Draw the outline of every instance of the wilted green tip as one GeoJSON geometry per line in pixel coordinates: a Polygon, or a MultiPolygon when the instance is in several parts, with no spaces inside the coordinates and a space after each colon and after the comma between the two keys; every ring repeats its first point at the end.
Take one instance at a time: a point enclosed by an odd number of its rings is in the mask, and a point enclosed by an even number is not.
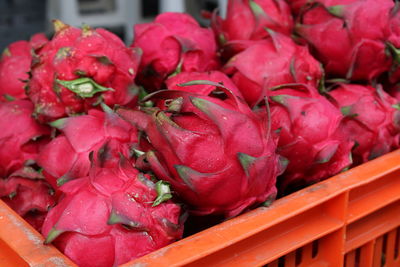
{"type": "Polygon", "coordinates": [[[138,95],[140,101],[144,99],[148,94],[149,96],[149,93],[141,86],[139,86],[139,90],[138,95]]]}
{"type": "MultiPolygon", "coordinates": [[[[103,55],[104,56],[101,56],[97,57],[97,60],[101,63],[105,65],[113,65],[113,62],[108,57],[103,55]]],[[[133,69],[129,69],[128,72],[130,72],[131,75],[135,74],[134,73],[133,69]]]]}
{"type": "Polygon", "coordinates": [[[286,157],[280,156],[279,157],[279,165],[281,169],[281,171],[279,172],[283,173],[286,169],[290,162],[286,157]]]}
{"type": "Polygon", "coordinates": [[[182,71],[182,69],[183,61],[181,60],[173,73],[172,73],[167,77],[169,78],[173,77],[181,73],[182,71]]]}
{"type": "Polygon", "coordinates": [[[113,211],[112,211],[109,218],[107,222],[108,225],[112,225],[120,223],[125,223],[125,221],[120,215],[113,211]]]}
{"type": "Polygon", "coordinates": [[[158,195],[154,202],[152,206],[154,207],[172,198],[172,196],[169,183],[164,181],[158,181],[156,184],[156,190],[158,195]]]}
{"type": "Polygon", "coordinates": [[[265,13],[261,6],[256,3],[255,1],[251,0],[249,2],[249,5],[252,12],[254,15],[254,16],[258,17],[264,15],[265,15],[265,13]]]}
{"type": "Polygon", "coordinates": [[[92,28],[87,24],[83,23],[81,28],[82,30],[82,34],[83,36],[87,36],[91,35],[92,31],[92,28]]]}
{"type": "Polygon", "coordinates": [[[392,43],[388,42],[386,44],[386,48],[390,53],[395,61],[398,63],[400,63],[400,49],[396,48],[392,43]]]}
{"type": "Polygon", "coordinates": [[[392,107],[398,110],[400,110],[400,103],[392,105],[392,107]]]}
{"type": "Polygon", "coordinates": [[[145,152],[134,148],[131,149],[131,150],[133,154],[137,158],[146,154],[145,152]]]}
{"type": "Polygon", "coordinates": [[[8,47],[4,49],[1,55],[1,57],[11,56],[11,53],[8,47]]]}
{"type": "Polygon", "coordinates": [[[56,182],[58,187],[60,187],[69,181],[70,179],[65,176],[61,176],[63,177],[58,178],[56,182]]]}
{"type": "Polygon", "coordinates": [[[15,100],[16,99],[12,96],[7,94],[4,94],[3,96],[6,101],[10,102],[15,100]]]}
{"type": "Polygon", "coordinates": [[[210,112],[209,111],[209,101],[202,99],[203,98],[193,97],[191,95],[190,99],[193,105],[203,112],[206,113],[210,112]]]}
{"type": "Polygon", "coordinates": [[[183,97],[179,97],[174,99],[173,99],[170,101],[166,101],[165,104],[170,112],[180,112],[183,104],[183,97]]]}
{"type": "Polygon", "coordinates": [[[344,106],[340,108],[340,110],[342,114],[342,115],[347,116],[351,114],[351,106],[344,106]]]}
{"type": "Polygon", "coordinates": [[[114,114],[114,113],[113,109],[108,106],[108,105],[103,102],[101,102],[100,105],[103,111],[108,114],[114,114]]]}
{"type": "Polygon", "coordinates": [[[349,106],[344,106],[340,108],[340,110],[343,116],[352,117],[356,117],[359,115],[356,113],[352,113],[352,107],[351,105],[349,106]]]}
{"type": "Polygon", "coordinates": [[[199,85],[209,85],[217,87],[226,88],[223,84],[220,83],[207,80],[193,80],[191,81],[179,84],[176,85],[182,87],[184,86],[199,85]]]}
{"type": "Polygon", "coordinates": [[[50,126],[57,129],[63,129],[65,126],[68,118],[63,118],[56,120],[49,123],[50,126]]]}
{"type": "Polygon", "coordinates": [[[194,174],[194,171],[190,168],[186,166],[182,165],[174,165],[174,167],[177,172],[179,176],[188,187],[194,191],[196,191],[194,186],[191,180],[191,174],[194,174]]]}
{"type": "Polygon", "coordinates": [[[9,199],[13,199],[17,194],[17,193],[18,192],[14,191],[12,192],[8,195],[9,199]]]}
{"type": "Polygon", "coordinates": [[[66,24],[61,21],[61,20],[56,19],[52,21],[54,30],[56,33],[62,30],[67,27],[68,27],[70,26],[66,24]]]}
{"type": "Polygon", "coordinates": [[[250,174],[250,170],[249,172],[250,167],[254,164],[254,162],[258,159],[256,158],[244,153],[238,152],[237,155],[238,158],[240,163],[242,166],[245,172],[246,176],[249,176],[250,174]]]}
{"type": "Polygon", "coordinates": [[[344,13],[345,7],[344,5],[337,5],[333,6],[327,7],[327,11],[332,15],[338,17],[343,17],[344,13]]]}
{"type": "Polygon", "coordinates": [[[56,229],[57,228],[53,227],[48,234],[44,242],[44,244],[48,244],[54,241],[58,236],[64,232],[64,231],[56,229]]]}
{"type": "Polygon", "coordinates": [[[226,44],[227,43],[227,39],[226,38],[224,35],[224,33],[223,35],[222,33],[218,35],[218,41],[221,46],[226,44]]]}
{"type": "Polygon", "coordinates": [[[277,103],[284,104],[285,104],[285,99],[284,95],[276,95],[274,96],[270,96],[270,99],[275,102],[277,103]]]}
{"type": "Polygon", "coordinates": [[[268,197],[268,199],[261,203],[262,208],[263,207],[267,207],[271,206],[275,199],[276,199],[276,195],[275,194],[272,196],[268,197]]]}
{"type": "Polygon", "coordinates": [[[108,220],[107,223],[109,225],[120,224],[126,228],[130,230],[136,229],[135,230],[145,231],[146,229],[141,223],[130,220],[129,218],[121,214],[120,214],[114,210],[112,210],[108,220]]]}

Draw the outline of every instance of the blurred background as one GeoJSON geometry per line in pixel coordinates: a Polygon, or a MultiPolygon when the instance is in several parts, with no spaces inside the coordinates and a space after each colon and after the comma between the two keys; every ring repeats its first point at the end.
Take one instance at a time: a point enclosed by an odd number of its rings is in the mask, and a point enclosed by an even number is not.
{"type": "Polygon", "coordinates": [[[192,15],[204,26],[208,25],[209,21],[201,17],[200,13],[203,10],[213,11],[218,6],[223,17],[226,8],[227,0],[0,0],[0,51],[3,51],[9,43],[19,40],[28,40],[32,34],[39,32],[43,32],[50,37],[53,31],[51,23],[51,20],[57,18],[68,24],[75,26],[80,26],[84,23],[94,27],[103,27],[115,33],[123,39],[129,45],[133,38],[133,25],[137,23],[142,23],[151,21],[159,13],[168,11],[181,12],[186,12],[192,15]]]}

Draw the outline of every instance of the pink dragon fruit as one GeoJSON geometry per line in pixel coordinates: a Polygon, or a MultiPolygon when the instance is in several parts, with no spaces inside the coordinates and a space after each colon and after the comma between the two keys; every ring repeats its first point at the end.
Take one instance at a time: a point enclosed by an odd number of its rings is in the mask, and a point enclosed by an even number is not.
{"type": "Polygon", "coordinates": [[[50,134],[50,128],[46,126],[38,124],[32,117],[33,105],[29,100],[16,100],[9,102],[0,102],[0,123],[1,127],[0,136],[0,177],[5,177],[27,165],[35,162],[39,151],[48,141],[45,137],[50,134]]]}
{"type": "Polygon", "coordinates": [[[31,78],[28,83],[27,94],[35,105],[35,111],[40,121],[49,121],[59,118],[84,112],[103,101],[110,106],[117,104],[124,105],[134,100],[136,92],[134,90],[133,84],[139,62],[139,54],[131,48],[126,48],[124,44],[117,36],[106,30],[99,28],[94,30],[86,26],[80,29],[66,25],[59,21],[54,22],[56,32],[53,38],[40,50],[38,59],[32,67],[31,78]]]}
{"type": "Polygon", "coordinates": [[[39,33],[32,35],[29,42],[30,46],[32,47],[35,52],[37,52],[49,41],[48,39],[44,33],[39,33]]]}
{"type": "Polygon", "coordinates": [[[292,88],[284,88],[273,92],[273,96],[270,97],[270,104],[272,125],[272,129],[279,132],[278,153],[288,159],[289,163],[280,182],[282,191],[289,186],[293,187],[307,185],[335,175],[352,164],[351,151],[353,144],[343,132],[340,126],[344,118],[337,107],[332,104],[325,98],[317,93],[315,89],[304,86],[299,86],[292,88]]]}
{"type": "Polygon", "coordinates": [[[215,69],[219,67],[217,55],[217,47],[212,30],[200,27],[196,20],[187,14],[179,13],[164,13],[157,16],[153,22],[149,23],[135,25],[134,29],[135,33],[135,39],[131,46],[140,48],[143,52],[142,58],[137,79],[140,84],[145,86],[146,90],[154,91],[161,88],[164,80],[170,75],[177,72],[184,71],[190,72],[197,71],[206,71],[215,69]]]}
{"type": "Polygon", "coordinates": [[[72,179],[83,177],[88,175],[90,167],[89,154],[93,151],[103,151],[103,155],[107,157],[107,163],[116,165],[121,154],[128,158],[130,157],[131,149],[137,144],[138,140],[136,129],[130,124],[123,120],[109,108],[103,105],[105,112],[93,109],[88,111],[88,114],[79,116],[60,119],[50,124],[60,130],[62,134],[51,141],[40,153],[38,159],[38,164],[43,168],[46,179],[54,188],[72,179]]]}
{"type": "Polygon", "coordinates": [[[237,46],[244,50],[232,57],[225,66],[225,73],[232,75],[232,79],[239,89],[250,106],[254,106],[258,103],[267,95],[270,88],[284,84],[293,83],[304,83],[312,86],[317,87],[322,77],[323,73],[320,63],[313,58],[310,54],[307,47],[295,44],[289,37],[278,33],[271,33],[271,38],[253,43],[232,43],[231,45],[237,46]]]}
{"type": "Polygon", "coordinates": [[[32,55],[34,51],[39,49],[47,42],[47,38],[42,34],[37,34],[32,37],[30,42],[26,41],[18,41],[11,44],[3,51],[0,61],[0,101],[5,101],[15,99],[22,99],[27,98],[24,87],[29,77],[28,74],[29,73],[32,60],[32,55]]]}
{"type": "Polygon", "coordinates": [[[243,97],[240,91],[229,77],[228,77],[223,73],[219,71],[211,71],[207,72],[182,72],[178,74],[171,77],[165,81],[167,88],[171,90],[178,90],[183,91],[190,92],[202,95],[208,95],[214,93],[218,94],[218,87],[211,85],[203,84],[199,85],[181,86],[180,85],[191,81],[198,80],[205,80],[214,82],[222,85],[228,88],[238,97],[243,98],[243,97]]]}
{"type": "Polygon", "coordinates": [[[343,122],[343,127],[346,134],[357,144],[353,150],[353,158],[355,163],[359,164],[387,153],[399,147],[400,143],[400,111],[395,107],[399,108],[398,101],[383,91],[381,87],[375,88],[371,86],[367,86],[347,84],[341,84],[328,94],[333,98],[340,108],[345,118],[343,122]]]}
{"type": "Polygon", "coordinates": [[[299,23],[296,27],[297,32],[310,43],[315,52],[315,56],[325,65],[325,69],[327,76],[336,78],[340,77],[355,80],[370,80],[374,79],[384,72],[389,70],[393,60],[387,52],[387,42],[391,34],[390,23],[391,16],[394,6],[394,2],[390,0],[316,0],[317,3],[304,10],[300,16],[299,23]]]}
{"type": "MultiPolygon", "coordinates": [[[[171,195],[168,184],[161,181],[154,183],[151,179],[134,168],[130,162],[122,158],[119,165],[113,168],[102,167],[97,163],[91,167],[89,176],[74,180],[64,185],[60,189],[63,193],[63,197],[57,205],[49,211],[44,223],[42,231],[47,243],[53,242],[62,252],[80,266],[95,266],[110,267],[122,264],[151,252],[181,238],[183,230],[180,206],[170,201],[171,195]]],[[[99,158],[107,158],[99,154],[99,158]]]]}
{"type": "Polygon", "coordinates": [[[222,46],[226,41],[241,40],[258,40],[263,39],[268,36],[266,29],[268,29],[288,35],[291,34],[293,27],[293,19],[288,5],[285,1],[267,0],[230,0],[228,4],[226,19],[214,16],[213,21],[213,28],[222,46]]]}
{"type": "MultiPolygon", "coordinates": [[[[268,122],[259,120],[249,107],[230,91],[220,87],[226,95],[226,100],[187,92],[170,90],[160,91],[152,95],[154,99],[168,99],[168,110],[163,111],[157,108],[145,108],[141,111],[122,109],[116,110],[122,117],[131,122],[146,133],[154,151],[148,151],[145,155],[147,161],[158,178],[171,183],[174,190],[190,207],[192,213],[197,215],[218,214],[228,217],[235,216],[250,207],[260,204],[265,201],[269,202],[273,200],[276,194],[275,182],[279,171],[278,162],[278,157],[275,153],[276,144],[267,126],[268,122]]],[[[215,83],[207,83],[216,86],[222,86],[215,83]]],[[[190,83],[195,85],[198,81],[190,83]]]]}
{"type": "Polygon", "coordinates": [[[44,220],[47,213],[48,209],[55,205],[56,199],[53,190],[50,185],[46,182],[41,174],[30,167],[26,167],[15,172],[5,179],[0,179],[0,196],[2,200],[21,216],[38,231],[41,229],[44,220]]]}

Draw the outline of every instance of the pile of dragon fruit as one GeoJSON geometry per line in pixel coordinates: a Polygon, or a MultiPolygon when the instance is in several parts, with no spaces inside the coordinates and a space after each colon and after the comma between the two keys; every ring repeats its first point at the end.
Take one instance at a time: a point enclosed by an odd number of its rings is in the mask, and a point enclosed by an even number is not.
{"type": "Polygon", "coordinates": [[[388,0],[230,0],[225,18],[220,17],[217,12],[203,12],[210,22],[210,28],[202,27],[191,15],[180,13],[163,13],[151,22],[134,26],[134,40],[128,48],[116,35],[102,28],[94,29],[86,25],[76,28],[54,20],[55,33],[49,40],[43,33],[32,36],[31,40],[12,43],[1,54],[0,69],[0,197],[13,209],[44,236],[46,245],[51,243],[80,266],[115,266],[142,256],[182,238],[184,227],[190,227],[187,217],[202,218],[217,216],[228,219],[254,208],[270,205],[276,199],[399,148],[400,136],[400,19],[398,1],[388,0]]]}

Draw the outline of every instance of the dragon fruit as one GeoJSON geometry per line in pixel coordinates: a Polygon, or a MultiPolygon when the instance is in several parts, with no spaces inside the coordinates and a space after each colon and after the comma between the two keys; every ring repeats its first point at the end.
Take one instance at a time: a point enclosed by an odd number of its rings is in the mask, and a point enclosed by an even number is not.
{"type": "Polygon", "coordinates": [[[310,43],[317,59],[319,59],[325,66],[325,70],[328,77],[341,78],[345,78],[355,80],[373,80],[382,73],[389,70],[392,63],[392,58],[387,52],[387,42],[391,34],[390,22],[394,5],[393,0],[318,0],[317,3],[304,10],[300,16],[299,23],[296,27],[296,31],[310,43]]]}
{"type": "Polygon", "coordinates": [[[291,34],[293,27],[293,19],[288,5],[285,1],[267,0],[233,0],[228,2],[226,20],[216,16],[213,17],[213,28],[222,46],[226,41],[241,40],[258,40],[263,39],[268,36],[266,29],[268,29],[288,35],[291,34]]]}
{"type": "Polygon", "coordinates": [[[86,176],[88,175],[90,167],[89,154],[93,151],[104,151],[104,155],[108,157],[107,163],[117,165],[120,153],[129,159],[131,153],[131,149],[137,144],[138,140],[136,129],[130,124],[123,120],[109,108],[103,105],[105,112],[93,109],[88,111],[88,114],[79,116],[60,119],[50,124],[60,130],[62,134],[59,135],[43,148],[38,157],[38,164],[43,168],[46,179],[53,187],[57,188],[57,184],[60,185],[70,180],[86,176]]]}
{"type": "Polygon", "coordinates": [[[345,134],[340,126],[344,118],[338,108],[332,104],[324,97],[318,94],[315,89],[300,85],[292,88],[284,88],[274,91],[270,99],[270,104],[272,127],[274,131],[279,132],[279,139],[277,153],[288,159],[289,163],[280,181],[281,188],[284,192],[289,185],[293,188],[307,185],[335,175],[352,164],[351,151],[353,144],[345,134]]]}
{"type": "Polygon", "coordinates": [[[234,46],[239,46],[242,51],[231,58],[224,68],[227,74],[232,75],[232,79],[239,89],[250,106],[254,106],[262,100],[267,95],[270,88],[284,84],[293,83],[305,83],[317,88],[322,77],[323,73],[320,63],[311,56],[307,47],[295,44],[289,37],[278,33],[271,33],[270,38],[262,41],[230,44],[234,46]]]}
{"type": "Polygon", "coordinates": [[[46,243],[52,243],[79,266],[95,266],[110,267],[122,264],[151,252],[181,238],[183,230],[180,206],[169,200],[171,193],[167,184],[161,181],[154,183],[148,176],[141,173],[128,161],[122,158],[118,166],[110,168],[106,162],[108,157],[102,155],[97,155],[100,159],[92,165],[88,176],[77,179],[63,185],[60,189],[63,193],[62,199],[48,214],[43,225],[42,232],[46,239],[46,243]]]}
{"type": "Polygon", "coordinates": [[[201,72],[215,69],[219,67],[217,55],[217,47],[212,30],[205,28],[201,28],[197,21],[188,14],[176,13],[164,13],[157,16],[154,21],[150,23],[138,24],[134,26],[135,38],[131,46],[140,48],[143,52],[142,59],[139,70],[137,81],[146,88],[146,90],[153,91],[161,88],[163,81],[170,75],[182,71],[192,72],[197,71],[201,72]]]}
{"type": "MultiPolygon", "coordinates": [[[[278,157],[275,153],[276,143],[267,126],[268,122],[260,120],[242,100],[238,98],[230,91],[218,84],[209,82],[215,86],[219,86],[226,95],[226,99],[222,100],[218,98],[186,92],[170,90],[160,91],[152,95],[153,99],[159,99],[168,100],[169,105],[167,110],[161,110],[157,108],[144,108],[140,111],[119,108],[116,112],[145,132],[154,150],[148,152],[144,155],[151,168],[158,178],[171,183],[174,190],[190,207],[192,214],[201,215],[213,214],[228,217],[235,216],[250,207],[274,200],[276,193],[275,183],[279,170],[278,157]]],[[[190,82],[191,86],[199,82],[190,82]]]]}
{"type": "Polygon", "coordinates": [[[400,110],[396,109],[398,101],[383,91],[381,87],[364,86],[353,84],[341,84],[328,94],[333,98],[340,108],[345,118],[343,125],[344,130],[351,139],[355,141],[356,145],[353,151],[353,159],[356,164],[360,164],[389,152],[399,147],[400,137],[400,110]]]}
{"type": "Polygon", "coordinates": [[[39,150],[48,142],[48,138],[46,138],[50,133],[50,128],[46,126],[38,124],[32,117],[33,105],[29,100],[16,100],[9,102],[0,102],[0,123],[1,127],[0,136],[0,177],[7,177],[12,173],[22,168],[26,165],[30,165],[36,161],[39,150]]]}
{"type": "Polygon", "coordinates": [[[26,41],[18,41],[11,44],[3,51],[0,61],[0,101],[5,101],[15,99],[22,99],[27,98],[24,87],[26,82],[29,78],[28,73],[30,70],[32,59],[32,54],[43,46],[47,42],[47,38],[42,34],[37,34],[32,37],[30,42],[26,41]]]}
{"type": "Polygon", "coordinates": [[[25,167],[15,172],[5,179],[0,179],[0,198],[37,230],[40,230],[48,210],[50,208],[55,205],[56,201],[53,189],[51,187],[44,179],[42,175],[31,167],[25,167]]]}
{"type": "Polygon", "coordinates": [[[96,106],[102,101],[111,107],[116,104],[125,105],[134,100],[137,93],[134,89],[134,80],[138,66],[140,57],[138,52],[130,48],[126,48],[124,44],[117,36],[106,30],[99,28],[94,30],[85,25],[81,30],[64,24],[60,21],[54,22],[56,32],[52,39],[40,50],[37,62],[32,66],[31,77],[28,83],[27,94],[35,105],[35,113],[40,121],[49,121],[70,115],[76,115],[96,106]]]}
{"type": "Polygon", "coordinates": [[[217,71],[211,71],[207,72],[182,72],[178,74],[171,77],[165,81],[167,88],[171,90],[179,90],[204,95],[214,94],[218,94],[218,88],[212,85],[200,84],[202,85],[179,86],[182,84],[195,80],[205,80],[215,82],[220,84],[228,88],[238,97],[243,98],[243,97],[240,91],[229,77],[226,76],[223,72],[217,71]]]}

